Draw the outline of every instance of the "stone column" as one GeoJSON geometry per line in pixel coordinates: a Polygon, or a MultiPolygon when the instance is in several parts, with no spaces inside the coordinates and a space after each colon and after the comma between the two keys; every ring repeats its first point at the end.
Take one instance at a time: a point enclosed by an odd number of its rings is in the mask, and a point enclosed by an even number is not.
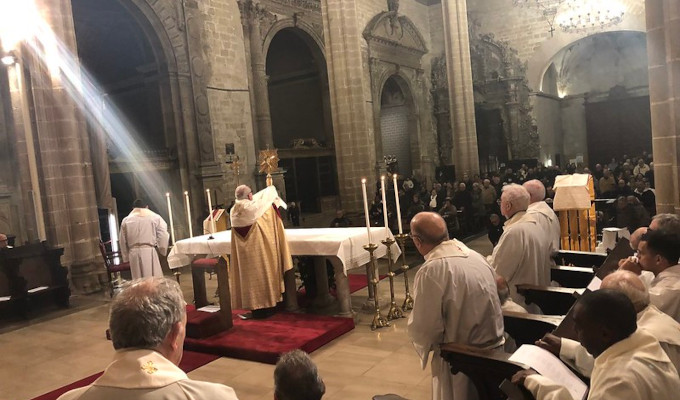
{"type": "Polygon", "coordinates": [[[661,213],[680,213],[680,147],[678,143],[680,139],[680,35],[680,3],[676,0],[647,0],[645,5],[646,13],[648,58],[649,60],[649,86],[651,109],[653,148],[657,211],[661,213]]]}
{"type": "Polygon", "coordinates": [[[360,177],[367,177],[370,188],[375,180],[373,168],[375,162],[375,150],[370,127],[372,122],[365,106],[364,77],[361,48],[362,28],[357,25],[357,5],[361,0],[321,0],[322,15],[332,110],[333,125],[338,173],[338,183],[341,202],[345,209],[354,211],[362,209],[362,199],[360,187],[360,177]]]}
{"type": "MultiPolygon", "coordinates": [[[[26,76],[25,82],[30,83],[25,89],[32,105],[31,110],[21,109],[30,113],[28,117],[35,129],[27,129],[15,118],[18,156],[24,158],[29,150],[36,156],[40,185],[41,197],[35,200],[42,202],[47,241],[50,245],[64,247],[65,251],[61,261],[70,268],[72,282],[76,289],[82,292],[92,292],[100,289],[99,276],[105,271],[98,249],[99,227],[89,141],[84,114],[68,87],[83,87],[77,82],[63,82],[67,78],[57,70],[55,63],[49,67],[24,44],[21,59],[26,76]],[[24,133],[33,135],[34,149],[27,149],[24,133]]],[[[35,3],[59,42],[73,54],[77,55],[70,0],[40,0],[35,3]]],[[[24,189],[24,212],[29,215],[34,208],[29,207],[28,192],[24,189]]],[[[48,42],[44,42],[41,50],[57,52],[48,42]]],[[[12,103],[19,97],[12,95],[12,103]]],[[[27,164],[20,162],[21,169],[27,164]]],[[[21,104],[12,104],[15,109],[21,104]]],[[[19,171],[24,177],[26,171],[19,171]]]]}
{"type": "Polygon", "coordinates": [[[479,166],[473,90],[472,72],[471,68],[466,0],[442,0],[444,27],[446,62],[448,81],[450,114],[453,137],[453,162],[456,167],[456,176],[461,179],[465,172],[472,174],[479,172],[479,166]]]}

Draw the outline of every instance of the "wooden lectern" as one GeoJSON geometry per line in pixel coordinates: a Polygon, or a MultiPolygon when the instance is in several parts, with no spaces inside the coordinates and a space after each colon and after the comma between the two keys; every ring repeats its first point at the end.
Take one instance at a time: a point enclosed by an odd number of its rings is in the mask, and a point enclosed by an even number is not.
{"type": "MultiPolygon", "coordinates": [[[[220,208],[212,211],[215,222],[215,228],[216,232],[225,231],[229,229],[229,215],[225,209],[220,208]]],[[[213,234],[212,229],[212,225],[210,215],[203,222],[203,234],[213,234]]]]}
{"type": "Polygon", "coordinates": [[[583,174],[574,174],[572,175],[561,175],[556,177],[554,188],[556,193],[553,205],[553,209],[559,214],[561,233],[561,249],[591,252],[595,251],[597,238],[595,204],[595,194],[592,175],[583,174]]]}

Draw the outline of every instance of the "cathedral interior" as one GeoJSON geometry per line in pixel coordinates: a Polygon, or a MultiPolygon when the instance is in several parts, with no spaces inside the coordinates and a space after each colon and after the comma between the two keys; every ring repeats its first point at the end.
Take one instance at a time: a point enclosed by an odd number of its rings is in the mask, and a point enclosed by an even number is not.
{"type": "Polygon", "coordinates": [[[266,183],[257,161],[260,150],[277,149],[280,160],[274,183],[287,202],[296,201],[307,215],[362,211],[361,177],[375,183],[386,170],[417,179],[429,188],[442,174],[456,180],[530,162],[551,166],[578,162],[589,167],[628,154],[653,153],[656,179],[656,203],[658,212],[677,212],[680,207],[680,47],[680,7],[677,0],[40,0],[0,2],[0,182],[0,231],[14,235],[17,243],[44,241],[65,249],[60,262],[68,268],[71,290],[78,294],[101,291],[103,270],[98,245],[131,209],[134,199],[147,195],[154,209],[167,220],[166,192],[174,205],[174,229],[179,239],[189,236],[185,202],[197,220],[208,214],[205,192],[211,190],[215,204],[230,205],[238,183],[262,189],[266,183]],[[586,11],[601,6],[597,18],[586,11]]]}

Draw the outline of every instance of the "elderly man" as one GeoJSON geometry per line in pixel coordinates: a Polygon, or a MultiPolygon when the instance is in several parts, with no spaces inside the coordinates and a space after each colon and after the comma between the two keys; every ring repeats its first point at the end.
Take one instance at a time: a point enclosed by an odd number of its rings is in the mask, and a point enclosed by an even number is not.
{"type": "Polygon", "coordinates": [[[421,212],[411,220],[411,236],[418,252],[425,257],[425,262],[416,274],[414,284],[414,307],[408,319],[408,333],[421,360],[422,368],[426,367],[430,352],[434,353],[431,364],[433,399],[462,399],[475,398],[476,392],[469,379],[462,374],[452,375],[448,365],[440,356],[439,344],[453,342],[483,348],[496,348],[502,346],[504,329],[502,313],[492,269],[480,255],[457,240],[449,240],[446,224],[442,217],[433,212],[421,212]]]}
{"type": "Polygon", "coordinates": [[[530,202],[530,196],[526,189],[519,185],[513,184],[504,187],[501,197],[501,212],[507,219],[504,226],[504,232],[489,259],[497,274],[505,278],[510,288],[510,295],[515,302],[531,312],[541,312],[535,304],[528,308],[522,295],[518,295],[516,287],[519,284],[530,284],[546,286],[550,284],[550,252],[552,245],[550,240],[546,240],[545,234],[538,223],[535,215],[526,213],[530,202]]]}
{"type": "Polygon", "coordinates": [[[325,392],[325,385],[319,374],[316,366],[307,353],[298,349],[282,355],[276,365],[274,373],[274,400],[320,400],[325,392]]]}
{"type": "Polygon", "coordinates": [[[116,351],[113,362],[108,366],[102,376],[88,386],[70,391],[60,397],[59,400],[162,400],[169,399],[180,400],[207,399],[236,400],[237,396],[232,388],[219,384],[191,380],[178,366],[183,354],[183,347],[187,317],[182,291],[176,282],[165,278],[149,278],[130,282],[112,301],[109,324],[113,346],[116,351]]]}
{"type": "Polygon", "coordinates": [[[282,294],[285,290],[283,277],[285,272],[292,268],[292,260],[281,218],[275,206],[286,207],[285,203],[279,198],[275,186],[270,186],[254,195],[247,185],[239,185],[235,191],[236,200],[230,214],[232,228],[230,284],[232,308],[254,310],[253,314],[244,315],[243,318],[265,318],[270,315],[277,302],[282,301],[282,294]]]}
{"type": "MultiPolygon", "coordinates": [[[[638,400],[661,399],[675,399],[680,391],[680,379],[677,371],[659,344],[656,338],[644,330],[637,330],[636,313],[632,303],[623,293],[609,289],[602,289],[595,292],[586,293],[579,299],[574,307],[574,319],[579,340],[586,350],[595,357],[590,384],[588,400],[615,399],[638,400]]],[[[512,379],[513,383],[523,384],[534,396],[537,400],[573,400],[566,387],[560,385],[548,378],[538,375],[532,370],[525,370],[517,373],[512,379]]]]}
{"type": "Polygon", "coordinates": [[[550,252],[557,252],[560,248],[561,233],[559,220],[556,214],[547,204],[544,200],[546,196],[546,192],[545,187],[541,181],[535,179],[526,182],[522,185],[528,192],[530,196],[530,203],[527,210],[527,214],[534,216],[544,232],[545,238],[550,238],[552,246],[550,252]]]}
{"type": "Polygon", "coordinates": [[[133,204],[133,211],[122,220],[119,237],[120,251],[124,262],[129,260],[132,279],[137,279],[147,277],[162,277],[163,274],[158,254],[165,255],[167,251],[169,240],[169,236],[166,223],[161,216],[148,209],[148,200],[136,199],[133,204]]]}
{"type": "Polygon", "coordinates": [[[8,245],[8,237],[4,234],[0,233],[0,249],[6,248],[10,247],[8,245]]]}
{"type": "MultiPolygon", "coordinates": [[[[637,322],[638,328],[646,331],[657,339],[676,369],[680,369],[680,323],[660,311],[654,306],[650,304],[650,298],[647,289],[637,275],[629,271],[620,270],[609,275],[602,280],[601,289],[611,289],[625,294],[631,301],[637,313],[637,322]]],[[[594,359],[578,341],[561,338],[548,333],[544,338],[538,341],[537,345],[551,352],[576,369],[584,376],[590,376],[592,372],[594,359]]]]}

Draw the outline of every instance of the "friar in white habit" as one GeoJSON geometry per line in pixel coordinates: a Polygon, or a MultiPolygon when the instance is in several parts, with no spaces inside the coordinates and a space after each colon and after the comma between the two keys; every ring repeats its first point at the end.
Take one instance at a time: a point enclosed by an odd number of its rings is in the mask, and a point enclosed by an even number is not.
{"type": "MultiPolygon", "coordinates": [[[[248,185],[239,185],[235,191],[236,200],[230,214],[232,228],[230,284],[232,308],[253,310],[252,318],[264,318],[271,314],[271,310],[282,298],[282,294],[285,290],[284,283],[284,273],[292,268],[293,264],[282,220],[277,207],[286,207],[286,203],[281,200],[274,186],[269,186],[254,195],[248,185]]],[[[248,319],[251,315],[242,316],[248,319]]]]}
{"type": "Polygon", "coordinates": [[[120,250],[123,260],[130,262],[131,275],[133,279],[149,277],[162,277],[163,275],[159,258],[159,253],[164,256],[167,252],[169,240],[169,236],[166,223],[161,216],[148,209],[148,201],[138,199],[133,202],[133,209],[129,215],[122,220],[119,237],[120,250]]]}
{"type": "Polygon", "coordinates": [[[439,344],[453,342],[485,349],[500,348],[504,342],[504,325],[500,302],[492,269],[483,257],[457,240],[449,240],[446,222],[438,213],[420,212],[410,221],[411,236],[419,253],[425,257],[425,262],[416,274],[414,284],[414,307],[408,319],[408,333],[421,360],[422,368],[426,367],[430,353],[433,352],[431,366],[433,400],[465,400],[479,398],[471,381],[462,373],[453,375],[446,361],[440,356],[439,344]]]}

